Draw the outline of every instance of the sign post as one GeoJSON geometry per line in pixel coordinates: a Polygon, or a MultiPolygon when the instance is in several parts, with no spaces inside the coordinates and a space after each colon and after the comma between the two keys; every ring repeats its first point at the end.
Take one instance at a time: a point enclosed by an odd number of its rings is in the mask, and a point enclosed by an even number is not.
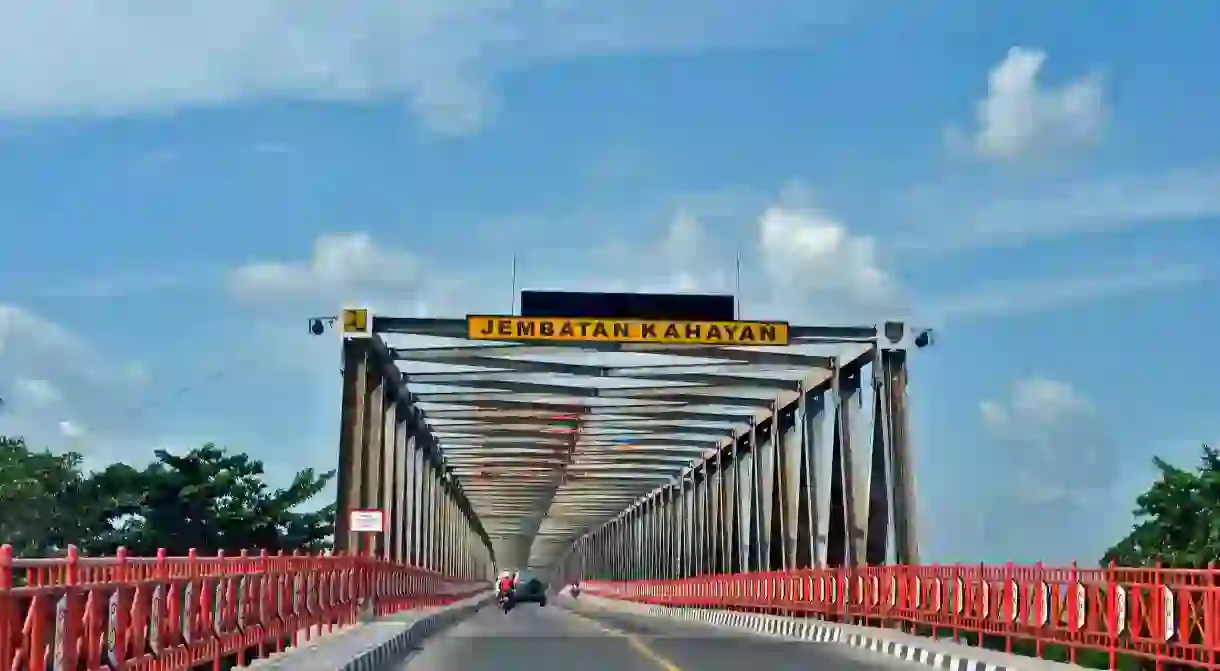
{"type": "Polygon", "coordinates": [[[369,338],[372,334],[372,316],[367,308],[345,308],[342,312],[342,332],[344,337],[349,338],[369,338]]]}
{"type": "Polygon", "coordinates": [[[371,557],[375,555],[375,534],[385,533],[385,515],[382,509],[354,509],[349,512],[349,528],[350,532],[365,534],[367,537],[366,552],[371,557]]]}
{"type": "MultiPolygon", "coordinates": [[[[376,559],[376,534],[384,533],[386,521],[384,511],[380,509],[351,509],[349,513],[349,531],[365,535],[367,542],[365,551],[370,559],[376,559]]],[[[376,583],[375,567],[366,565],[363,579],[367,595],[362,601],[360,608],[362,620],[370,619],[375,609],[372,596],[373,588],[376,583]]]]}

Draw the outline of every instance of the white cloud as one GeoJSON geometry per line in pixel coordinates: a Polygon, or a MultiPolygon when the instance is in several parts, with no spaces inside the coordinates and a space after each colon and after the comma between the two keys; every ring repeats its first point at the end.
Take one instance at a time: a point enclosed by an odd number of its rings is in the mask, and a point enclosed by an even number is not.
{"type": "Polygon", "coordinates": [[[571,291],[607,291],[681,293],[704,293],[731,290],[732,259],[725,260],[725,252],[706,233],[703,220],[691,211],[679,206],[664,228],[654,235],[652,230],[646,230],[644,239],[625,239],[617,229],[610,237],[598,240],[594,235],[586,248],[572,251],[575,261],[559,270],[548,268],[548,276],[542,280],[545,285],[571,291]]]}
{"type": "MultiPolygon", "coordinates": [[[[242,387],[256,386],[269,379],[285,380],[277,357],[299,356],[323,359],[321,343],[303,338],[313,349],[258,348],[256,357],[235,357],[233,353],[258,344],[257,335],[244,330],[245,338],[221,343],[225,350],[221,367],[209,374],[175,379],[176,370],[159,370],[156,379],[140,361],[125,361],[47,317],[20,306],[0,304],[0,435],[25,437],[30,445],[55,451],[73,450],[83,455],[85,468],[100,468],[117,461],[135,465],[150,461],[153,448],[188,449],[213,439],[268,461],[271,483],[280,484],[298,467],[318,464],[317,458],[305,464],[296,452],[276,454],[278,447],[301,440],[284,440],[280,434],[247,439],[243,423],[250,421],[247,415],[218,416],[229,408],[207,399],[212,386],[238,385],[237,398],[250,402],[242,387]],[[242,379],[216,382],[235,372],[242,379]]],[[[302,387],[323,394],[329,390],[320,374],[302,387]]],[[[272,417],[286,411],[299,415],[292,404],[304,402],[298,393],[284,410],[271,409],[272,417]]],[[[309,427],[311,417],[290,424],[309,427]]],[[[192,348],[196,363],[205,348],[192,348]]],[[[277,402],[259,398],[258,402],[270,408],[277,402]]],[[[333,380],[333,369],[325,369],[327,382],[333,380]]],[[[273,391],[276,384],[265,385],[273,391]]]]}
{"type": "Polygon", "coordinates": [[[1013,385],[1010,398],[1003,402],[988,400],[980,403],[980,412],[986,426],[998,437],[1005,439],[1046,439],[1046,432],[1062,424],[1092,417],[1097,412],[1092,402],[1083,396],[1067,382],[1035,376],[1019,380],[1013,385]]]}
{"type": "Polygon", "coordinates": [[[90,364],[78,369],[76,365],[90,360],[91,349],[86,341],[49,319],[16,305],[0,304],[0,359],[13,365],[36,363],[29,359],[34,354],[46,355],[47,360],[37,364],[51,367],[61,372],[69,372],[93,378],[105,375],[96,365],[90,364]]]}
{"type": "Polygon", "coordinates": [[[931,326],[974,319],[1011,316],[1050,311],[1101,299],[1120,297],[1209,281],[1215,278],[1215,273],[1206,266],[1180,264],[1148,268],[1127,268],[1117,272],[1073,277],[1050,278],[978,285],[968,293],[931,300],[920,312],[931,326]]]}
{"type": "Polygon", "coordinates": [[[62,394],[56,387],[46,380],[22,378],[17,378],[14,382],[15,391],[19,401],[28,401],[32,406],[41,407],[52,404],[62,399],[62,394]]]}
{"type": "Polygon", "coordinates": [[[797,301],[820,300],[819,311],[825,312],[831,302],[848,305],[857,311],[874,312],[894,308],[899,297],[899,287],[895,278],[883,268],[876,240],[870,236],[854,234],[845,224],[822,211],[813,208],[776,205],[766,209],[758,220],[758,240],[761,259],[770,280],[774,294],[788,296],[797,301]]]}
{"type": "Polygon", "coordinates": [[[1118,475],[1117,464],[1111,453],[1112,441],[1094,402],[1068,382],[1040,375],[1031,375],[1015,381],[1006,399],[982,401],[979,406],[980,417],[995,446],[988,461],[1014,485],[1006,492],[1019,503],[1044,504],[1051,498],[1061,498],[1063,503],[1087,500],[1091,495],[1112,488],[1118,475]]]}
{"type": "Polygon", "coordinates": [[[701,264],[698,263],[702,246],[704,244],[702,228],[698,220],[688,213],[682,212],[673,220],[663,244],[664,256],[677,276],[678,291],[699,291],[699,281],[693,277],[692,271],[701,264]]]}
{"type": "Polygon", "coordinates": [[[497,0],[398,0],[352,5],[310,0],[267,0],[256,3],[221,0],[190,6],[138,0],[120,5],[84,0],[71,3],[5,2],[0,9],[0,117],[109,116],[274,99],[360,102],[399,98],[407,100],[428,125],[441,132],[465,132],[477,127],[494,107],[488,82],[497,74],[534,63],[587,56],[752,46],[779,43],[815,24],[841,21],[845,2],[777,2],[765,12],[747,1],[658,3],[629,0],[610,4],[497,0]]]}
{"type": "Polygon", "coordinates": [[[50,319],[19,306],[0,304],[0,390],[9,390],[0,409],[0,434],[23,435],[36,444],[56,449],[82,447],[73,442],[87,437],[97,440],[87,447],[94,455],[113,452],[114,440],[128,437],[137,429],[129,411],[138,404],[149,375],[138,363],[113,363],[83,338],[50,319]],[[96,434],[84,432],[84,426],[98,427],[96,434]]]}
{"type": "Polygon", "coordinates": [[[1094,180],[1045,183],[1022,189],[997,189],[973,184],[923,188],[912,192],[903,206],[903,219],[934,222],[934,226],[921,226],[896,241],[896,247],[904,252],[931,253],[1021,245],[1039,239],[1088,234],[1104,234],[1145,226],[1165,226],[1220,216],[1220,167],[1204,167],[1139,174],[1117,175],[1094,180]]]}
{"type": "MultiPolygon", "coordinates": [[[[255,261],[232,270],[229,287],[237,298],[260,305],[300,300],[324,301],[330,309],[345,301],[397,310],[403,315],[432,316],[507,309],[507,292],[498,270],[466,275],[455,272],[445,258],[418,258],[363,233],[321,235],[314,242],[311,258],[301,261],[255,261]]],[[[743,250],[743,271],[762,268],[761,283],[742,281],[742,300],[777,318],[873,318],[899,304],[901,285],[884,266],[875,239],[852,232],[843,222],[815,208],[783,204],[760,208],[762,213],[727,223],[748,236],[754,246],[743,250]]],[[[583,249],[565,250],[565,264],[547,266],[547,276],[523,278],[519,286],[546,286],[575,291],[734,292],[734,250],[725,241],[736,236],[721,230],[709,236],[702,221],[688,210],[677,207],[665,227],[642,239],[625,240],[617,230],[610,239],[594,240],[583,249]]]]}
{"type": "Polygon", "coordinates": [[[1103,81],[1097,74],[1088,74],[1067,82],[1059,87],[1045,87],[1038,81],[1048,56],[1045,52],[1021,47],[1012,47],[1003,60],[988,72],[988,94],[976,105],[977,128],[970,141],[972,150],[984,158],[995,160],[1013,160],[1044,152],[1086,146],[1095,142],[1104,129],[1108,114],[1103,81]]]}
{"type": "Polygon", "coordinates": [[[58,425],[60,432],[65,438],[72,439],[77,439],[83,436],[84,434],[82,427],[71,421],[66,420],[58,422],[58,425]]]}
{"type": "Polygon", "coordinates": [[[984,554],[963,559],[1065,562],[1069,560],[1094,561],[1110,541],[1119,472],[1114,443],[1105,429],[1105,420],[1095,402],[1069,382],[1035,374],[1016,380],[1002,399],[980,401],[978,411],[987,439],[974,448],[956,504],[977,514],[980,522],[976,550],[984,554]]]}
{"type": "MultiPolygon", "coordinates": [[[[792,184],[768,205],[757,205],[753,217],[739,206],[729,215],[710,215],[717,233],[710,236],[702,216],[676,202],[670,204],[672,216],[650,238],[648,226],[618,226],[600,241],[594,228],[579,249],[566,249],[562,265],[547,263],[545,276],[535,276],[533,267],[521,266],[519,285],[595,291],[734,292],[734,253],[743,252],[743,269],[740,298],[752,317],[862,321],[916,315],[932,324],[1040,312],[1089,301],[1208,281],[1215,276],[1204,266],[1179,263],[1132,264],[1064,277],[977,283],[965,294],[927,298],[912,306],[907,291],[882,253],[878,239],[856,231],[827,211],[811,205],[806,188],[792,184]],[[621,232],[642,230],[645,236],[627,238],[621,232]],[[736,239],[750,240],[750,246],[735,248],[736,239]]],[[[345,303],[357,303],[408,316],[457,316],[474,311],[508,310],[507,267],[460,274],[442,257],[418,257],[363,232],[319,235],[307,260],[255,261],[230,271],[230,287],[238,298],[258,306],[307,301],[328,312],[345,303]]],[[[1014,220],[1018,213],[996,210],[998,222],[1014,220]]],[[[1084,212],[1083,202],[1069,207],[1084,212]]],[[[1123,210],[1117,203],[1112,209],[1116,216],[1123,210]]],[[[1066,209],[1069,201],[1054,201],[1066,209]]]]}
{"type": "Polygon", "coordinates": [[[263,261],[249,263],[234,270],[229,278],[232,290],[242,299],[258,302],[321,297],[334,301],[367,299],[371,295],[412,295],[419,289],[420,277],[417,260],[409,253],[398,250],[388,250],[376,245],[368,233],[336,233],[320,235],[313,243],[312,255],[308,260],[299,262],[263,261]]]}
{"type": "Polygon", "coordinates": [[[141,293],[180,291],[214,286],[218,273],[216,267],[200,265],[179,264],[173,271],[125,272],[61,285],[37,289],[34,294],[41,297],[61,298],[101,299],[132,296],[141,293]]]}
{"type": "Polygon", "coordinates": [[[1220,170],[1210,168],[1194,170],[1176,170],[1158,174],[1120,177],[1094,182],[1077,183],[1050,189],[1031,198],[997,199],[970,213],[976,224],[973,231],[984,236],[1076,233],[1087,232],[1109,232],[1136,224],[1173,223],[1199,217],[1213,217],[1220,214],[1220,170]]]}
{"type": "Polygon", "coordinates": [[[661,239],[637,251],[619,250],[625,256],[614,266],[635,268],[630,276],[617,278],[615,290],[668,293],[711,293],[731,291],[732,261],[723,249],[716,248],[707,235],[702,221],[689,211],[679,210],[670,223],[661,239]]]}

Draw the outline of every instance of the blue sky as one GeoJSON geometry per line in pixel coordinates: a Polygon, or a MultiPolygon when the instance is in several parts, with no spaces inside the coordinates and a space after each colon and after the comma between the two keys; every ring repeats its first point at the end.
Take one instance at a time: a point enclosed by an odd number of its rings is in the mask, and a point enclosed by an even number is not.
{"type": "Polygon", "coordinates": [[[742,254],[744,313],[808,323],[902,316],[939,328],[939,344],[915,357],[913,391],[925,552],[929,560],[1092,560],[1127,528],[1134,494],[1149,483],[1152,455],[1192,461],[1199,442],[1220,440],[1217,392],[1204,363],[1211,332],[1220,326],[1213,257],[1220,248],[1220,89],[1212,85],[1218,8],[1206,3],[992,3],[766,2],[587,3],[388,0],[355,8],[300,0],[207,4],[128,3],[103,15],[86,4],[0,3],[0,368],[0,429],[58,449],[76,448],[97,462],[146,460],[149,450],[215,440],[264,458],[279,473],[333,463],[339,418],[336,342],[306,336],[306,318],[358,300],[398,314],[449,315],[510,309],[510,258],[519,255],[522,283],[541,288],[730,290],[734,254],[742,254]]]}

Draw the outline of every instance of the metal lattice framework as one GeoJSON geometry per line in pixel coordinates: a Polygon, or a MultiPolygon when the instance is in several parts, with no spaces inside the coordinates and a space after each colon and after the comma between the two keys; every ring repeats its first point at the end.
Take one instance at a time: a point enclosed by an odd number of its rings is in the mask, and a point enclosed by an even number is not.
{"type": "Polygon", "coordinates": [[[465,320],[389,318],[377,317],[374,330],[392,344],[400,336],[425,336],[450,342],[422,347],[387,347],[449,471],[456,479],[501,563],[549,566],[579,539],[657,489],[671,483],[783,408],[795,404],[805,391],[827,385],[835,369],[858,368],[873,357],[878,331],[875,327],[792,327],[787,348],[753,348],[597,343],[539,344],[464,342],[465,320]]]}

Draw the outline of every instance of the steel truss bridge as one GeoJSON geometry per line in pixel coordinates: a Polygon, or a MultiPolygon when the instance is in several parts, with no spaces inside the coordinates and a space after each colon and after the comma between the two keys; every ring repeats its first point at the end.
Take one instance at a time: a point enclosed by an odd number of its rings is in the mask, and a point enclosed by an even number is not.
{"type": "MultiPolygon", "coordinates": [[[[469,342],[467,320],[404,318],[368,315],[361,337],[345,337],[339,508],[386,510],[386,533],[373,539],[378,556],[437,568],[454,557],[437,558],[430,549],[433,520],[462,539],[459,554],[502,565],[548,568],[560,575],[615,578],[678,577],[709,573],[918,561],[913,479],[907,424],[907,358],[921,332],[904,326],[791,326],[787,347],[748,347],[602,342],[469,342]],[[395,347],[395,340],[423,336],[433,341],[428,347],[395,347]]],[[[337,535],[341,549],[356,552],[364,547],[341,517],[337,535]]]]}

